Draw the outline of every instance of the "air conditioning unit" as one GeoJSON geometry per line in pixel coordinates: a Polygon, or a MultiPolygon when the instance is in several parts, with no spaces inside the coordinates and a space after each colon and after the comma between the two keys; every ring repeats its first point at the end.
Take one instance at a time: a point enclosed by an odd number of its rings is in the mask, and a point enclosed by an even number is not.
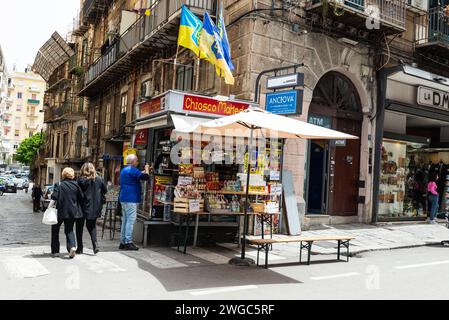
{"type": "Polygon", "coordinates": [[[428,0],[408,0],[407,3],[409,5],[409,9],[410,9],[413,11],[427,11],[429,6],[428,0]]]}

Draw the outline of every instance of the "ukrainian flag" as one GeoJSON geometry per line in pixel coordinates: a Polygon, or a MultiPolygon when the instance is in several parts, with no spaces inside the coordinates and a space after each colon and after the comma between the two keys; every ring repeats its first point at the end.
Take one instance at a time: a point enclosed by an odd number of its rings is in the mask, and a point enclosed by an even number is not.
{"type": "Polygon", "coordinates": [[[201,53],[205,55],[205,59],[211,63],[216,66],[217,74],[220,76],[224,77],[226,84],[234,85],[234,78],[227,62],[224,55],[224,50],[222,45],[222,41],[219,30],[215,25],[207,12],[205,12],[204,16],[203,29],[201,33],[199,44],[200,49],[201,53]]]}
{"type": "Polygon", "coordinates": [[[200,19],[198,19],[183,3],[178,39],[178,45],[187,48],[191,50],[198,56],[200,56],[199,40],[203,25],[200,19]]]}
{"type": "Polygon", "coordinates": [[[223,12],[223,3],[221,3],[219,17],[218,16],[217,28],[218,26],[220,36],[222,40],[222,45],[225,59],[231,71],[233,71],[235,68],[232,62],[230,47],[225,25],[224,21],[223,12]]]}

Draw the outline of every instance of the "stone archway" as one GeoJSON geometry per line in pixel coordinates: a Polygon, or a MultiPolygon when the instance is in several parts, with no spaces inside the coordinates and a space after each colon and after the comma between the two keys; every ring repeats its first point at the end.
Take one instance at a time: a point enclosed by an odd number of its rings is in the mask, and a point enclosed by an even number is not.
{"type": "MultiPolygon", "coordinates": [[[[334,141],[323,141],[310,141],[308,152],[307,193],[306,200],[308,213],[325,214],[340,216],[356,216],[358,212],[358,195],[360,168],[360,159],[361,147],[360,140],[334,141]]],[[[321,77],[314,88],[308,114],[309,122],[361,137],[362,122],[363,117],[361,100],[357,89],[351,80],[342,73],[335,71],[329,71],[321,77]]]]}

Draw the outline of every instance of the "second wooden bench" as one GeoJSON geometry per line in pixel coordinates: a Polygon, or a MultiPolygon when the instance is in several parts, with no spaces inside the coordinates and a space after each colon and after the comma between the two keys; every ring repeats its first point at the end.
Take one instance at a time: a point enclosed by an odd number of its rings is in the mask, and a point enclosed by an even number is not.
{"type": "Polygon", "coordinates": [[[254,239],[248,240],[248,244],[257,245],[257,264],[259,267],[259,255],[260,251],[265,250],[265,268],[268,268],[268,253],[273,244],[278,243],[300,243],[300,253],[299,262],[302,263],[302,253],[303,249],[307,249],[308,255],[307,264],[310,265],[310,259],[312,246],[314,242],[319,241],[337,241],[338,245],[337,250],[337,259],[340,260],[341,246],[345,247],[347,250],[347,257],[346,261],[349,262],[349,249],[350,241],[355,238],[351,236],[289,236],[280,238],[260,239],[254,239]]]}

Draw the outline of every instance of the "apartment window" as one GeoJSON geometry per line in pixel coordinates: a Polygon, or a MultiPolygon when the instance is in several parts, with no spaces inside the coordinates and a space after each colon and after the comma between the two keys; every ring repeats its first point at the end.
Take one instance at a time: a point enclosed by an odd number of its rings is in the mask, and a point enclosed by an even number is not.
{"type": "Polygon", "coordinates": [[[20,128],[21,124],[21,119],[20,117],[16,117],[15,120],[15,124],[16,128],[20,128]]]}
{"type": "Polygon", "coordinates": [[[33,135],[33,131],[30,131],[29,133],[29,137],[32,137],[33,135]]]}
{"type": "Polygon", "coordinates": [[[18,149],[19,145],[16,144],[13,146],[14,150],[18,149]]]}
{"type": "Polygon", "coordinates": [[[66,158],[68,155],[69,148],[68,137],[68,133],[64,133],[63,136],[63,158],[66,158]]]}
{"type": "Polygon", "coordinates": [[[37,100],[37,95],[36,94],[32,94],[32,100],[37,100]]]}
{"type": "Polygon", "coordinates": [[[19,112],[23,111],[22,110],[22,106],[21,105],[17,105],[16,107],[16,111],[19,112]]]}
{"type": "Polygon", "coordinates": [[[94,114],[93,132],[92,138],[96,138],[98,134],[99,122],[99,107],[95,107],[94,114]]]}
{"type": "Polygon", "coordinates": [[[121,99],[121,114],[126,113],[128,105],[128,97],[127,93],[123,93],[125,94],[122,94],[121,99]]]}
{"type": "Polygon", "coordinates": [[[24,98],[23,97],[23,93],[22,92],[18,92],[17,94],[17,98],[20,99],[24,98]]]}
{"type": "Polygon", "coordinates": [[[109,134],[110,133],[111,123],[111,104],[109,101],[106,106],[105,121],[105,134],[109,134]]]}
{"type": "Polygon", "coordinates": [[[193,79],[193,67],[191,66],[182,66],[177,68],[177,82],[176,87],[178,90],[185,91],[189,91],[193,89],[192,87],[193,79]]]}
{"type": "Polygon", "coordinates": [[[15,130],[15,137],[19,137],[20,135],[20,130],[15,130]]]}

